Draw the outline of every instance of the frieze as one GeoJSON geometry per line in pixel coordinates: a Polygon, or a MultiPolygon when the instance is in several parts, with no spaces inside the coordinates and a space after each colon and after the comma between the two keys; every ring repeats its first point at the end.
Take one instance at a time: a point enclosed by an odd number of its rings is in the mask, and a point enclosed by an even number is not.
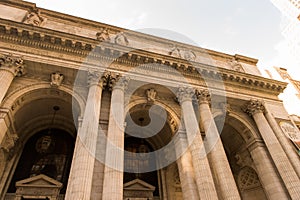
{"type": "MultiPolygon", "coordinates": [[[[152,62],[157,62],[168,65],[171,67],[181,71],[190,76],[198,76],[200,75],[194,72],[198,72],[202,75],[209,76],[214,79],[219,77],[220,78],[227,83],[228,82],[240,84],[246,85],[254,86],[258,89],[261,88],[261,90],[267,91],[271,93],[278,94],[286,87],[286,83],[281,82],[267,79],[251,75],[245,73],[236,75],[232,70],[228,70],[205,65],[199,63],[195,63],[191,66],[184,62],[183,62],[173,57],[168,58],[165,56],[149,52],[148,52],[147,56],[142,55],[138,55],[138,52],[134,53],[137,56],[123,56],[116,59],[113,57],[109,58],[109,56],[116,55],[115,51],[121,56],[123,51],[113,50],[108,52],[112,55],[99,55],[98,53],[98,58],[111,59],[118,61],[124,61],[124,63],[135,66],[138,64],[134,60],[139,57],[140,58],[144,57],[143,61],[148,60],[144,58],[148,58],[152,62]],[[162,57],[162,59],[154,59],[150,57],[158,57],[162,57]],[[129,59],[134,59],[133,62],[129,59]]],[[[82,55],[86,55],[90,52],[85,49],[79,49],[68,47],[63,47],[63,44],[56,44],[48,43],[46,44],[42,42],[32,41],[28,37],[25,41],[23,38],[17,38],[10,30],[9,36],[5,35],[6,40],[13,40],[13,42],[19,42],[26,45],[42,46],[44,48],[52,48],[56,51],[65,51],[69,53],[74,53],[82,55]]],[[[95,46],[94,42],[90,41],[91,42],[86,42],[86,45],[95,46]]],[[[104,53],[106,48],[111,48],[107,46],[108,47],[102,47],[104,53]]],[[[164,69],[164,71],[169,71],[171,70],[164,69]]],[[[4,36],[2,33],[0,37],[4,36]]]]}

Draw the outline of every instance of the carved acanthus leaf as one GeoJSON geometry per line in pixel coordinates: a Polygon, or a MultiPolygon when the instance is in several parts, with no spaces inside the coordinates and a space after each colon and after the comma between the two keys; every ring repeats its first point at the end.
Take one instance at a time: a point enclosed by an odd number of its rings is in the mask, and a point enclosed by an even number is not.
{"type": "Polygon", "coordinates": [[[256,113],[260,112],[264,112],[265,110],[264,102],[262,100],[256,99],[252,99],[244,106],[243,111],[246,112],[249,116],[253,116],[256,113]]]}
{"type": "Polygon", "coordinates": [[[25,66],[22,58],[21,57],[17,57],[10,54],[8,55],[2,55],[0,59],[0,68],[6,69],[10,71],[16,76],[21,76],[23,74],[24,70],[24,66],[25,66]]]}

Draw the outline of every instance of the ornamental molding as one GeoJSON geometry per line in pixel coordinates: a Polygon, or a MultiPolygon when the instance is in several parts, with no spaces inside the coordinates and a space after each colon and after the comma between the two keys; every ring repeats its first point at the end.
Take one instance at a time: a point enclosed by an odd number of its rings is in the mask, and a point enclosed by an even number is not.
{"type": "Polygon", "coordinates": [[[51,76],[51,80],[50,85],[53,87],[59,87],[61,85],[64,78],[64,75],[58,72],[55,72],[50,75],[51,76]]]}
{"type": "Polygon", "coordinates": [[[153,88],[149,88],[151,89],[147,89],[146,92],[147,101],[148,103],[152,103],[155,102],[157,94],[157,91],[153,88]]]}
{"type": "Polygon", "coordinates": [[[195,89],[191,87],[188,87],[182,86],[180,87],[179,87],[176,93],[177,99],[180,104],[181,104],[185,101],[191,101],[191,103],[195,95],[195,89]]]}
{"type": "Polygon", "coordinates": [[[35,26],[43,26],[43,24],[47,21],[46,18],[45,18],[41,15],[41,11],[39,9],[35,8],[30,11],[29,12],[23,22],[24,23],[35,26]]]}
{"type": "Polygon", "coordinates": [[[200,104],[204,103],[209,104],[211,100],[211,96],[209,90],[207,89],[198,89],[196,90],[196,94],[199,104],[200,104]]]}
{"type": "Polygon", "coordinates": [[[119,64],[129,65],[133,67],[146,64],[151,66],[152,70],[160,70],[168,73],[171,71],[168,67],[175,69],[184,75],[197,78],[202,77],[210,79],[224,81],[224,84],[244,86],[246,90],[248,88],[259,90],[276,95],[280,94],[286,87],[287,83],[281,82],[253,75],[200,63],[188,61],[184,59],[159,54],[142,50],[137,50],[124,46],[115,46],[110,43],[101,43],[101,46],[96,46],[99,42],[95,39],[85,38],[42,28],[29,26],[25,24],[16,24],[13,28],[13,22],[8,23],[7,20],[0,19],[0,39],[7,42],[35,48],[65,53],[68,54],[76,54],[82,57],[90,56],[97,60],[104,60],[108,63],[112,63],[117,66],[119,64]],[[162,65],[169,66],[164,68],[158,68],[162,65]],[[97,53],[90,53],[94,48],[97,53]]]}
{"type": "Polygon", "coordinates": [[[0,55],[0,69],[8,70],[9,71],[15,76],[21,77],[24,72],[24,62],[22,58],[17,56],[15,56],[11,54],[7,55],[0,55]]]}
{"type": "Polygon", "coordinates": [[[263,100],[257,99],[252,99],[247,103],[246,103],[243,109],[243,111],[247,113],[250,116],[252,116],[256,114],[257,113],[263,113],[265,112],[265,108],[263,100]]]}

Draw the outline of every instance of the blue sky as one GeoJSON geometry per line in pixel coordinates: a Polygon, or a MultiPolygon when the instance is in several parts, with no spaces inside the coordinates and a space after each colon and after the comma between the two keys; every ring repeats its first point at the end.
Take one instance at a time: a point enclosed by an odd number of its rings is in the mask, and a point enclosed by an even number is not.
{"type": "MultiPolygon", "coordinates": [[[[188,38],[201,47],[223,52],[230,54],[240,54],[259,59],[258,65],[261,69],[276,66],[284,67],[294,74],[300,75],[296,62],[291,59],[287,49],[287,45],[283,36],[280,27],[282,19],[282,15],[278,9],[272,4],[270,0],[250,0],[246,1],[236,0],[180,0],[153,0],[149,1],[143,0],[113,0],[109,1],[95,0],[74,0],[70,1],[52,0],[29,0],[36,3],[38,7],[40,7],[65,13],[133,30],[152,30],[150,33],[159,35],[159,31],[152,31],[155,29],[166,29],[181,34],[188,38]]],[[[180,38],[173,36],[176,34],[163,34],[163,37],[167,37],[178,40],[180,38]]]]}

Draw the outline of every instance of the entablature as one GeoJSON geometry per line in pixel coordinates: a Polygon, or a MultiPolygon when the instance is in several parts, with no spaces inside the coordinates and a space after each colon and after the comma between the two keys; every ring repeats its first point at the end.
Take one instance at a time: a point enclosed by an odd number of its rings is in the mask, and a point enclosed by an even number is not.
{"type": "MultiPolygon", "coordinates": [[[[2,49],[5,49],[22,54],[28,54],[28,49],[31,48],[37,53],[43,50],[48,52],[46,54],[41,53],[45,58],[50,57],[49,52],[58,53],[51,57],[57,60],[71,62],[76,62],[81,69],[86,70],[90,68],[107,68],[127,73],[138,66],[143,66],[143,70],[134,70],[134,72],[143,75],[148,75],[145,71],[159,72],[157,78],[166,78],[164,75],[159,77],[159,73],[168,75],[174,73],[174,70],[190,80],[193,84],[204,86],[206,85],[205,81],[223,81],[227,90],[236,91],[237,88],[245,93],[255,90],[262,93],[268,93],[277,96],[285,89],[286,83],[269,79],[239,71],[236,71],[208,64],[162,54],[134,48],[104,41],[100,43],[96,39],[92,39],[48,29],[42,27],[38,27],[3,19],[0,19],[0,37],[2,41],[2,49]],[[16,46],[11,45],[16,44],[16,46]]],[[[239,59],[247,59],[241,55],[239,59]]],[[[179,80],[175,80],[177,85],[179,80]]],[[[30,55],[25,56],[30,58],[30,55]]]]}

